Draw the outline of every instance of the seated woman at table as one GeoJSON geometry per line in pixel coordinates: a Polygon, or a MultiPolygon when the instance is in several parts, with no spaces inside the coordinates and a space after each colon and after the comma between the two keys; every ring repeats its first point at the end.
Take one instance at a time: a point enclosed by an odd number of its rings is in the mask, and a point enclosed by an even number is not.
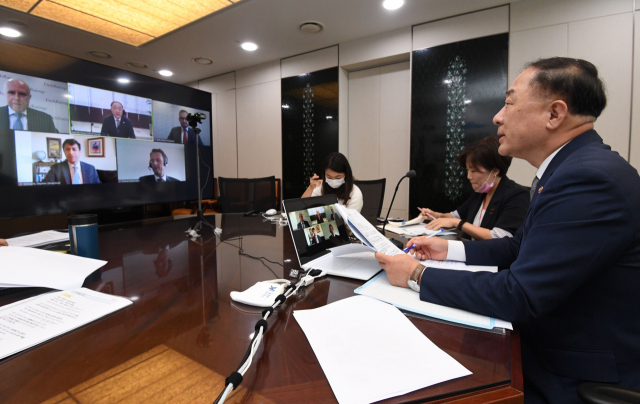
{"type": "Polygon", "coordinates": [[[468,178],[475,192],[457,209],[449,213],[441,213],[426,209],[422,209],[422,215],[428,219],[434,219],[425,228],[432,230],[443,228],[456,227],[463,232],[463,237],[481,240],[493,238],[512,237],[524,221],[528,210],[530,200],[529,191],[524,187],[509,179],[506,174],[512,160],[511,157],[502,156],[498,153],[499,143],[497,136],[491,136],[473,143],[458,155],[458,161],[462,167],[466,167],[468,178]]]}
{"type": "Polygon", "coordinates": [[[363,205],[363,198],[362,193],[358,187],[354,184],[354,180],[351,168],[348,161],[344,155],[335,151],[327,156],[323,164],[324,169],[322,178],[315,174],[310,180],[310,185],[301,197],[303,198],[331,194],[335,194],[340,204],[350,209],[354,209],[360,212],[363,205]]]}

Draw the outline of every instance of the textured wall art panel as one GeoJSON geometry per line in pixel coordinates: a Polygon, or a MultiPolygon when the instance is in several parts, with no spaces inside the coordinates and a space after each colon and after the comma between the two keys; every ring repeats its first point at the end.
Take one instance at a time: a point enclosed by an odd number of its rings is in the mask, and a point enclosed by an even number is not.
{"type": "Polygon", "coordinates": [[[501,34],[414,51],[412,57],[411,166],[418,174],[410,183],[410,209],[417,207],[427,207],[439,212],[449,212],[460,206],[473,191],[466,177],[466,170],[457,163],[457,156],[465,147],[482,138],[496,134],[497,128],[492,122],[493,117],[503,106],[507,88],[508,60],[508,34],[501,34]]]}
{"type": "Polygon", "coordinates": [[[337,152],[339,147],[338,126],[338,68],[336,67],[301,75],[281,79],[282,93],[282,149],[283,199],[297,198],[301,196],[309,184],[309,179],[315,173],[321,175],[321,165],[326,155],[332,152],[337,152]]]}

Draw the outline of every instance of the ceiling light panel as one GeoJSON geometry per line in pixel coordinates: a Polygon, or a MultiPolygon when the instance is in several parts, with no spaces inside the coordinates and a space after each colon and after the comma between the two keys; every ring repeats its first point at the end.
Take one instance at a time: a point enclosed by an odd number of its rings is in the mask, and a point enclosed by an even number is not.
{"type": "Polygon", "coordinates": [[[140,45],[233,4],[231,0],[209,0],[205,1],[197,0],[129,0],[125,2],[118,0],[45,0],[40,2],[32,0],[0,0],[0,5],[9,7],[26,12],[33,7],[31,14],[136,46],[140,45]]]}

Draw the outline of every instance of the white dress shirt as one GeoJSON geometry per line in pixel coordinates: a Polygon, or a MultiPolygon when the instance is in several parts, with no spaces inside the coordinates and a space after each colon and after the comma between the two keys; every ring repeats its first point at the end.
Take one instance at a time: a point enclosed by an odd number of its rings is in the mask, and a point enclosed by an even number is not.
{"type": "MultiPolygon", "coordinates": [[[[69,166],[70,174],[70,178],[73,184],[73,178],[75,173],[75,169],[74,165],[67,160],[67,162],[69,166]]],[[[81,168],[81,164],[79,160],[76,164],[79,170],[79,176],[81,185],[82,184],[84,184],[81,168]]]]}
{"type": "MultiPolygon", "coordinates": [[[[466,253],[462,241],[454,240],[450,240],[448,243],[448,250],[446,260],[450,260],[464,262],[466,261],[466,253]]],[[[548,166],[553,159],[559,151],[570,142],[567,142],[552,153],[544,160],[538,169],[535,176],[539,179],[541,179],[548,166]]]]}
{"type": "Polygon", "coordinates": [[[158,177],[158,176],[154,174],[154,176],[157,183],[159,179],[161,179],[165,181],[166,183],[167,178],[166,173],[164,176],[160,177],[158,177]]]}
{"type": "MultiPolygon", "coordinates": [[[[17,117],[16,112],[9,107],[8,108],[8,113],[10,121],[9,124],[9,128],[12,130],[17,119],[17,117]]],[[[24,130],[28,130],[28,128],[27,123],[28,125],[27,116],[27,110],[26,110],[22,113],[21,122],[22,120],[22,125],[24,130]]]]}
{"type": "MultiPolygon", "coordinates": [[[[361,191],[354,183],[350,196],[349,200],[345,208],[354,209],[360,212],[363,206],[363,196],[361,191]]],[[[322,195],[322,186],[317,186],[313,191],[311,195],[313,197],[322,195]]],[[[338,200],[339,204],[344,205],[344,201],[338,200]]]]}

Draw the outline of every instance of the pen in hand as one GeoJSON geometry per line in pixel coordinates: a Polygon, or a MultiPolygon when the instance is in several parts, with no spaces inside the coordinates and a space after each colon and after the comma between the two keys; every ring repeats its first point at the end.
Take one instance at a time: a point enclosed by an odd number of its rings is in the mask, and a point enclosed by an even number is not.
{"type": "MultiPolygon", "coordinates": [[[[424,212],[424,214],[425,214],[430,218],[433,220],[436,220],[436,218],[427,212],[424,212]]],[[[422,214],[422,208],[418,207],[418,208],[421,212],[422,214]]]]}
{"type": "MultiPolygon", "coordinates": [[[[441,228],[432,234],[426,237],[426,238],[430,238],[439,234],[439,233],[444,231],[445,230],[441,228]]],[[[413,244],[409,247],[408,247],[402,251],[405,253],[409,252],[410,250],[416,247],[416,246],[417,245],[413,244]]]]}

